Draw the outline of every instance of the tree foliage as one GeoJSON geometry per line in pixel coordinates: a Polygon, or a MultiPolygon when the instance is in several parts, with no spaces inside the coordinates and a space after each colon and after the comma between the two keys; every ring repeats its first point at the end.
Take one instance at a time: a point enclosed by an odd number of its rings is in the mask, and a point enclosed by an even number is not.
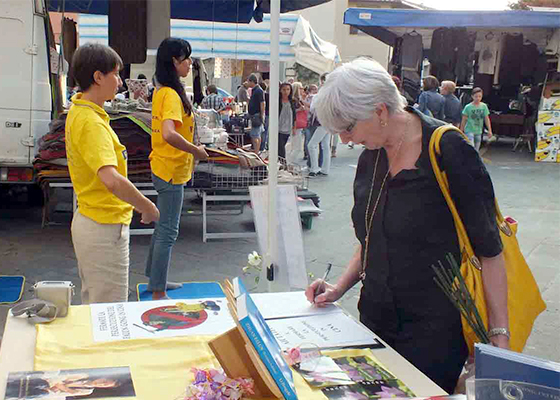
{"type": "Polygon", "coordinates": [[[294,66],[296,74],[296,80],[300,82],[305,86],[311,84],[317,84],[319,80],[319,75],[313,71],[297,63],[294,66]]]}
{"type": "Polygon", "coordinates": [[[509,8],[513,10],[531,10],[531,7],[543,7],[560,8],[560,0],[516,0],[516,1],[509,3],[509,8]]]}

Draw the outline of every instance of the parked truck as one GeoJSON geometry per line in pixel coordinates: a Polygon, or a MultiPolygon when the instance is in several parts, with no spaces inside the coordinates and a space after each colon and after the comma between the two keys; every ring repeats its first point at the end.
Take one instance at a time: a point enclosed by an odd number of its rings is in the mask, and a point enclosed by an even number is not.
{"type": "Polygon", "coordinates": [[[49,23],[44,0],[0,0],[0,152],[0,186],[11,185],[28,185],[35,184],[34,172],[32,163],[36,153],[38,139],[48,132],[50,122],[52,118],[54,96],[51,83],[49,34],[49,23]]]}

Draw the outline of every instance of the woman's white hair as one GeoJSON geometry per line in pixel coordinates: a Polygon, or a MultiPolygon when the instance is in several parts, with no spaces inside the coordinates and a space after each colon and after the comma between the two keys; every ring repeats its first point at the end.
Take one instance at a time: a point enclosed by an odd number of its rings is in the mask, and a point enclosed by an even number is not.
{"type": "Polygon", "coordinates": [[[328,75],[325,83],[313,100],[312,107],[322,125],[333,133],[343,132],[352,124],[357,121],[370,119],[380,104],[385,104],[390,114],[402,111],[407,104],[406,100],[399,92],[390,74],[377,62],[366,58],[360,58],[348,63],[344,63],[328,75]]]}

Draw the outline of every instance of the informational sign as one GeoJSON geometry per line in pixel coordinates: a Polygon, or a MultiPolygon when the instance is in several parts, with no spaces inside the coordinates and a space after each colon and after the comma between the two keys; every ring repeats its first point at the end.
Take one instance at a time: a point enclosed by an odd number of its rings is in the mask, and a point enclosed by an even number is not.
{"type": "MultiPolygon", "coordinates": [[[[305,289],[308,284],[305,261],[301,221],[297,203],[297,194],[296,187],[292,185],[278,185],[277,190],[277,228],[278,262],[277,275],[273,279],[284,289],[294,288],[305,289]]],[[[254,186],[249,188],[250,192],[255,224],[261,255],[265,255],[268,250],[268,200],[269,190],[268,186],[254,186]]]]}
{"type": "Polygon", "coordinates": [[[147,338],[154,338],[197,335],[215,335],[223,333],[236,326],[227,307],[227,302],[225,298],[206,298],[193,300],[175,300],[153,301],[122,303],[106,303],[94,304],[90,305],[94,342],[100,342],[147,338]]]}

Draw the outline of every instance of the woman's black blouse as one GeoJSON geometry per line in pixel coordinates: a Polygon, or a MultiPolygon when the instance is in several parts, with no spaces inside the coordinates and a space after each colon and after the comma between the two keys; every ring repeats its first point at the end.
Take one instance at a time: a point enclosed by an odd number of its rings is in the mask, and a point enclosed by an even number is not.
{"type": "MultiPolygon", "coordinates": [[[[429,141],[432,134],[443,122],[426,116],[412,108],[407,108],[408,112],[413,113],[421,119],[423,132],[422,152],[416,164],[417,169],[404,170],[387,180],[372,224],[366,274],[358,306],[361,315],[376,326],[376,333],[383,335],[380,330],[386,331],[386,338],[396,335],[404,321],[411,322],[429,319],[445,319],[451,313],[457,314],[450,302],[433,280],[434,274],[430,267],[440,261],[446,265],[445,256],[450,252],[460,262],[460,251],[453,219],[433,173],[429,157],[429,141]]],[[[478,153],[458,132],[446,132],[441,140],[441,152],[440,167],[447,173],[451,193],[463,221],[477,256],[490,257],[498,255],[503,249],[496,220],[494,204],[494,191],[490,177],[478,153]]],[[[362,245],[362,261],[366,250],[366,229],[365,216],[377,152],[381,151],[370,208],[372,209],[379,193],[381,183],[388,169],[386,153],[382,150],[365,150],[360,157],[354,184],[354,205],[352,217],[356,235],[362,245]]]]}

